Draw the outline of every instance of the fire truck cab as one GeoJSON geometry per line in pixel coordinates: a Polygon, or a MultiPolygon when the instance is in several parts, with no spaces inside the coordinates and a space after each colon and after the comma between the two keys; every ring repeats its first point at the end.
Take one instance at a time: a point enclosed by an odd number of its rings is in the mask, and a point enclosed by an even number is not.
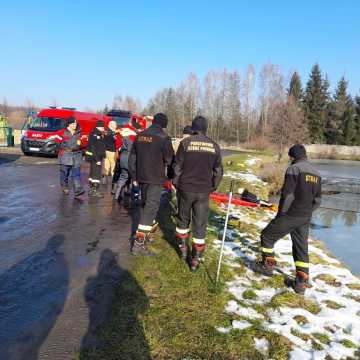
{"type": "Polygon", "coordinates": [[[130,125],[134,122],[138,123],[140,125],[141,129],[145,129],[151,124],[151,120],[146,116],[142,116],[134,112],[129,111],[125,110],[110,110],[107,114],[107,116],[111,117],[117,124],[119,128],[124,127],[130,125]]]}
{"type": "Polygon", "coordinates": [[[81,112],[77,111],[73,108],[60,108],[50,107],[42,110],[32,119],[24,133],[21,140],[21,149],[25,155],[36,154],[44,154],[56,156],[58,151],[58,145],[61,141],[63,135],[66,128],[67,121],[70,117],[74,117],[77,121],[79,125],[81,133],[81,147],[85,148],[88,141],[88,136],[96,124],[96,120],[103,120],[106,127],[111,119],[112,118],[100,114],[81,112]]]}

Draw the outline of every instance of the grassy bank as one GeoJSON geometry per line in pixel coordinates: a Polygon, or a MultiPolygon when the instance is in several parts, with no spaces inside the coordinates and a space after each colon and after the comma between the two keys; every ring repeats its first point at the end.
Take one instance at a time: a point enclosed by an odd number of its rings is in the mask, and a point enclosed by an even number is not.
{"type": "MultiPolygon", "coordinates": [[[[311,242],[311,258],[315,275],[312,297],[299,297],[284,286],[284,274],[279,272],[271,279],[256,275],[249,269],[249,261],[256,258],[260,230],[271,218],[271,214],[261,209],[240,208],[234,209],[228,232],[220,285],[216,287],[214,282],[224,219],[224,209],[212,205],[209,220],[206,260],[197,273],[191,273],[187,265],[179,257],[175,240],[175,223],[168,208],[162,208],[160,216],[160,232],[152,249],[157,256],[136,258],[130,272],[126,273],[120,284],[109,321],[98,333],[102,344],[95,349],[81,352],[80,359],[288,359],[291,352],[298,359],[307,359],[309,354],[327,350],[335,340],[344,352],[352,353],[356,342],[345,322],[339,322],[336,326],[331,322],[336,313],[329,313],[330,319],[321,319],[328,328],[321,327],[317,318],[327,311],[340,311],[339,316],[345,317],[348,306],[356,306],[359,282],[353,279],[337,260],[326,254],[319,243],[311,242]],[[351,295],[354,299],[344,297],[351,295]]],[[[226,192],[231,179],[237,179],[237,186],[246,187],[265,199],[268,194],[269,186],[252,175],[258,172],[265,155],[241,153],[224,159],[226,175],[219,189],[226,192]]],[[[291,241],[280,240],[278,263],[287,274],[292,274],[291,241]]]]}

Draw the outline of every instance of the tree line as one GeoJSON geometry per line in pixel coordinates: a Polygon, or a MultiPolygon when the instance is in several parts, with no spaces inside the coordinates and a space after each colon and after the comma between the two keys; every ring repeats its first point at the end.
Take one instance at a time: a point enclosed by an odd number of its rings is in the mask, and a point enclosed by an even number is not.
{"type": "MultiPolygon", "coordinates": [[[[145,107],[141,104],[140,100],[131,96],[115,95],[111,108],[119,108],[150,115],[159,112],[165,112],[169,118],[168,133],[175,138],[181,136],[183,127],[190,124],[195,115],[203,115],[209,119],[209,134],[215,141],[230,144],[249,144],[265,148],[271,145],[276,145],[281,153],[286,146],[296,142],[353,145],[360,145],[360,95],[352,97],[348,90],[348,82],[343,76],[339,81],[333,93],[329,92],[330,86],[327,76],[322,73],[318,63],[313,66],[304,88],[299,74],[295,71],[286,78],[278,65],[268,63],[263,65],[257,75],[253,65],[249,65],[244,72],[226,70],[210,71],[201,79],[194,73],[190,73],[187,78],[178,85],[161,89],[150,99],[145,107]]],[[[22,124],[26,113],[37,108],[30,100],[24,107],[10,107],[5,100],[0,105],[0,113],[8,117],[13,126],[18,127],[22,124]]],[[[106,106],[97,112],[106,113],[110,108],[106,106]]],[[[87,107],[87,111],[96,111],[87,107]]]]}
{"type": "Polygon", "coordinates": [[[161,111],[167,114],[170,121],[168,131],[173,136],[180,136],[184,126],[190,124],[194,116],[200,114],[209,119],[209,135],[216,141],[231,144],[252,143],[276,144],[280,150],[292,143],[298,142],[355,145],[360,145],[360,96],[353,97],[349,94],[347,81],[343,76],[339,81],[333,95],[329,90],[330,85],[327,76],[322,73],[319,64],[314,65],[304,88],[299,74],[295,70],[287,80],[278,65],[266,63],[257,75],[253,66],[249,65],[242,76],[238,70],[230,71],[226,69],[219,71],[209,71],[201,81],[195,73],[191,73],[180,85],[168,87],[160,90],[150,99],[143,112],[147,114],[152,114],[161,111]]]}

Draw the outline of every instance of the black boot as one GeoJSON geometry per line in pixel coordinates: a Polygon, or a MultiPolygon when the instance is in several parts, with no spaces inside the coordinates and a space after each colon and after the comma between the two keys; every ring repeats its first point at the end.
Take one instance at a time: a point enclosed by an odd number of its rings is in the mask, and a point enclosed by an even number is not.
{"type": "Polygon", "coordinates": [[[138,231],[135,236],[135,238],[131,247],[131,252],[134,256],[135,255],[154,256],[155,254],[153,253],[147,248],[146,241],[147,234],[138,231]]]}
{"type": "Polygon", "coordinates": [[[154,221],[152,227],[150,231],[147,235],[147,241],[150,243],[154,243],[155,241],[156,236],[155,234],[157,230],[158,226],[158,222],[154,221]]]}
{"type": "Polygon", "coordinates": [[[88,195],[89,197],[93,197],[94,195],[94,184],[93,182],[89,182],[89,190],[88,195]]]}
{"type": "Polygon", "coordinates": [[[181,255],[182,259],[186,260],[187,258],[188,252],[187,239],[189,238],[189,234],[181,234],[177,233],[176,235],[176,239],[181,255]]]}
{"type": "Polygon", "coordinates": [[[99,183],[94,183],[94,194],[93,196],[98,198],[102,198],[105,196],[99,191],[100,185],[99,183]]]}
{"type": "Polygon", "coordinates": [[[285,282],[287,286],[292,287],[297,294],[304,295],[307,288],[310,288],[309,281],[309,275],[304,272],[301,271],[297,271],[295,280],[293,279],[287,278],[285,282]]]}
{"type": "Polygon", "coordinates": [[[191,271],[195,272],[196,271],[198,270],[200,264],[203,260],[203,254],[205,250],[206,246],[205,244],[193,244],[192,247],[192,257],[190,267],[191,271]]]}
{"type": "Polygon", "coordinates": [[[77,188],[79,189],[75,189],[75,193],[74,194],[75,198],[77,198],[81,196],[81,195],[85,193],[85,190],[82,188],[77,188]]]}
{"type": "Polygon", "coordinates": [[[257,262],[256,262],[252,265],[252,269],[253,271],[269,277],[273,275],[274,267],[275,269],[276,262],[274,257],[265,256],[263,255],[261,261],[257,262]]]}

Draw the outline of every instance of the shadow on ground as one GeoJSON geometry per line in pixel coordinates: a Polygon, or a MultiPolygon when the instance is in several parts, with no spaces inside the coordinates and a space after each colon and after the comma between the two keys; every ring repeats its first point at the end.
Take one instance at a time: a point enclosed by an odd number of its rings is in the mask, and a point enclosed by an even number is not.
{"type": "Polygon", "coordinates": [[[69,273],[67,263],[63,253],[58,251],[65,239],[64,235],[58,234],[49,239],[45,248],[29,256],[9,269],[0,276],[0,356],[2,360],[18,360],[22,359],[31,360],[38,360],[40,348],[56,322],[58,315],[62,312],[68,293],[69,273]]]}
{"type": "Polygon", "coordinates": [[[121,268],[118,264],[116,255],[109,249],[105,249],[101,254],[97,275],[88,279],[84,295],[90,311],[90,320],[87,333],[83,339],[79,357],[81,359],[111,359],[124,360],[132,359],[141,360],[150,359],[150,351],[140,319],[141,315],[148,309],[149,303],[148,299],[145,293],[131,273],[121,268]],[[111,294],[111,296],[104,296],[104,294],[111,294]]]}
{"type": "Polygon", "coordinates": [[[0,165],[7,164],[14,162],[20,158],[21,156],[22,155],[15,154],[11,154],[1,153],[0,156],[0,165]]]}

